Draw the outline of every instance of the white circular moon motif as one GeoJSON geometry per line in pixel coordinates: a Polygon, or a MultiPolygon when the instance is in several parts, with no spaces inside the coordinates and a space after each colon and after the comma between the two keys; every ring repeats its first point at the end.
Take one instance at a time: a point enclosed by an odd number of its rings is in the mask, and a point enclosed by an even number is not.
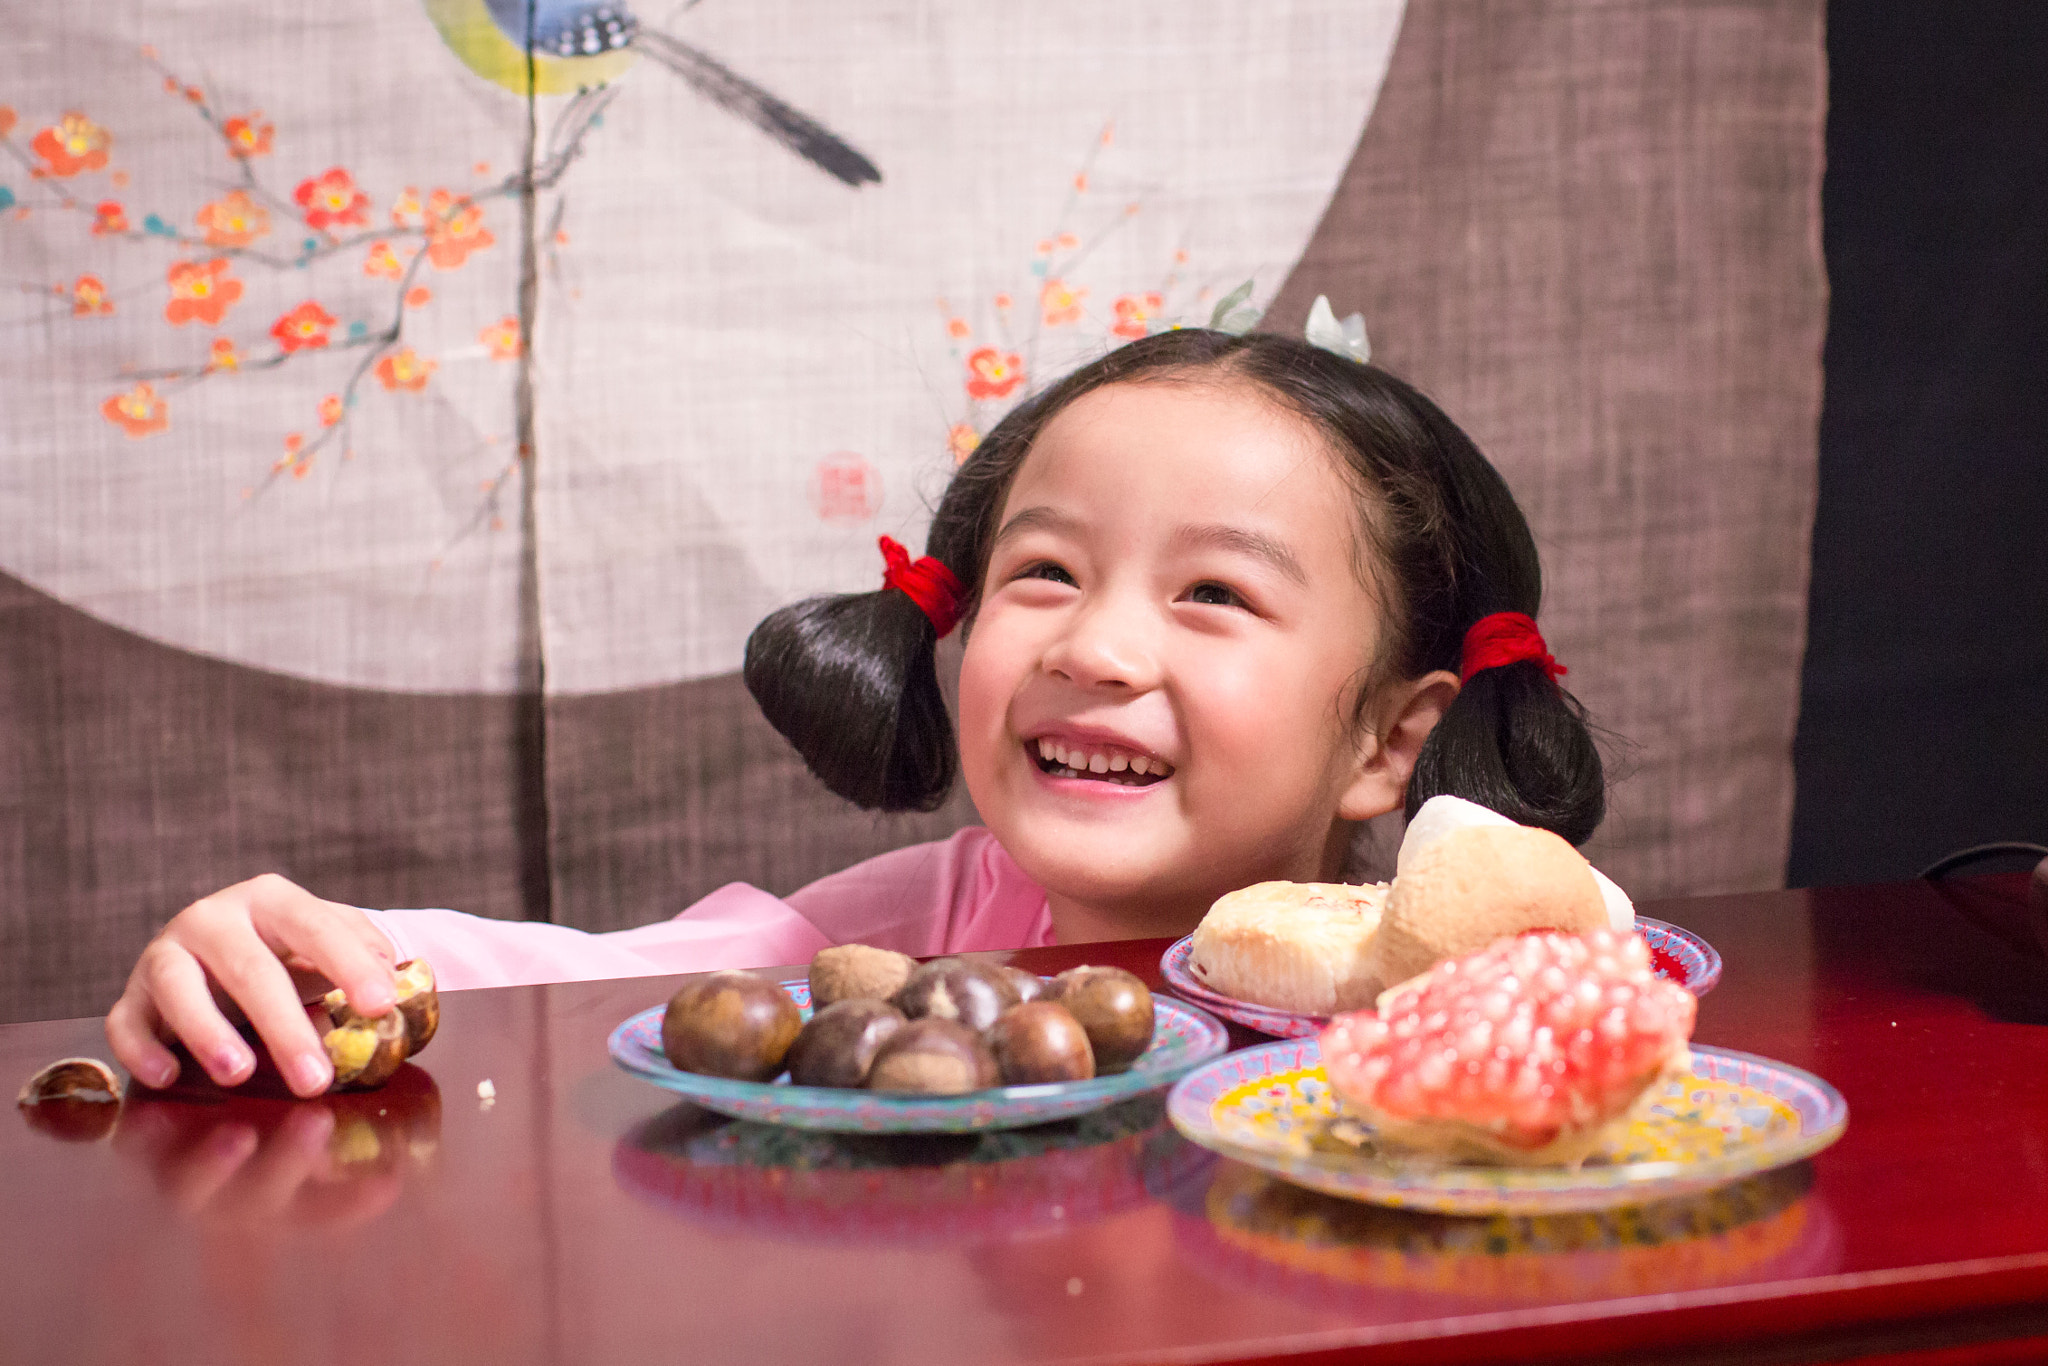
{"type": "MultiPolygon", "coordinates": [[[[533,355],[541,602],[549,688],[570,694],[651,685],[732,671],[754,621],[793,596],[879,583],[878,533],[920,549],[927,511],[962,449],[1032,387],[1146,327],[1205,321],[1216,299],[1248,277],[1268,299],[1307,243],[1375,102],[1401,19],[1401,0],[1316,0],[1261,6],[1202,0],[958,7],[896,0],[831,5],[711,2],[638,16],[811,115],[878,165],[882,182],[852,190],[776,144],[650,59],[632,64],[538,208],[541,278],[533,355]]],[[[268,7],[133,1],[37,19],[0,56],[18,150],[74,111],[111,136],[104,164],[32,180],[13,158],[0,171],[19,209],[0,214],[0,275],[52,286],[0,297],[0,568],[112,623],[183,648],[322,681],[418,691],[510,689],[514,684],[521,557],[514,378],[501,324],[516,311],[521,220],[507,184],[525,145],[525,103],[457,62],[416,0],[375,0],[280,27],[268,7]],[[169,320],[173,268],[222,258],[241,291],[225,306],[169,320]],[[206,242],[209,209],[242,189],[268,229],[243,247],[206,242]],[[325,346],[285,352],[272,325],[308,301],[332,318],[325,346]],[[451,247],[420,228],[434,189],[481,212],[451,247]],[[366,197],[356,219],[306,226],[335,167],[366,197]],[[238,160],[224,150],[227,118],[270,142],[238,160]],[[103,285],[112,313],[81,312],[80,275],[103,285]],[[131,416],[163,404],[163,429],[130,436],[131,416]],[[118,203],[128,230],[93,232],[103,202],[118,203]]],[[[568,136],[573,97],[544,95],[537,108],[542,144],[568,136]]]]}

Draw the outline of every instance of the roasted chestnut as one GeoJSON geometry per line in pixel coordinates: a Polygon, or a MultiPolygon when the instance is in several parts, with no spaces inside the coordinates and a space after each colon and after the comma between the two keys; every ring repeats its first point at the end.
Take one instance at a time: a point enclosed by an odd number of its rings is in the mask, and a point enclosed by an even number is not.
{"type": "Polygon", "coordinates": [[[881,1044],[869,1069],[866,1085],[869,1090],[934,1095],[954,1095],[984,1089],[997,1084],[1000,1074],[994,1057],[978,1033],[960,1021],[933,1016],[909,1021],[881,1044]]]}
{"type": "MultiPolygon", "coordinates": [[[[415,958],[398,965],[395,971],[397,1009],[404,1019],[407,1038],[407,1057],[416,1056],[426,1047],[437,1031],[439,1017],[437,984],[433,970],[427,960],[415,958]]],[[[333,1024],[343,1024],[356,1013],[347,1001],[344,993],[338,988],[327,993],[322,1002],[333,1024]]]]}
{"type": "Polygon", "coordinates": [[[669,1061],[680,1070],[749,1081],[769,1081],[783,1070],[785,1058],[804,1022],[794,1001],[775,984],[746,972],[727,970],[710,974],[679,989],[667,1004],[662,1031],[664,1051],[669,1061]]]}
{"type": "Polygon", "coordinates": [[[1005,965],[999,970],[1015,990],[1019,1004],[1027,1003],[1040,999],[1046,988],[1046,981],[1036,974],[1017,967],[1005,965]]]}
{"type": "Polygon", "coordinates": [[[1085,1030],[1093,1049],[1096,1071],[1103,1074],[1124,1070],[1150,1046],[1154,1025],[1154,1010],[1150,991],[1136,975],[1115,967],[1083,966],[1066,971],[1055,978],[1045,997],[1066,1007],[1085,1030]]]}
{"type": "Polygon", "coordinates": [[[1019,1003],[1016,989],[1002,966],[968,962],[958,958],[941,958],[917,967],[892,1001],[911,1020],[927,1017],[959,1021],[976,1032],[988,1028],[1007,1009],[1019,1003]]]}
{"type": "Polygon", "coordinates": [[[1086,1031],[1062,1004],[1041,1000],[1021,1004],[1005,1012],[984,1035],[996,1059],[1003,1084],[1012,1086],[1087,1080],[1095,1075],[1094,1054],[1086,1031]]]}
{"type": "Polygon", "coordinates": [[[874,999],[886,1001],[896,995],[917,967],[916,960],[906,955],[861,944],[849,944],[823,949],[812,958],[808,974],[812,1006],[819,1011],[847,999],[874,999]]]}
{"type": "Polygon", "coordinates": [[[906,1023],[903,1014],[886,1001],[858,998],[841,1000],[819,1011],[805,1024],[788,1051],[786,1061],[792,1083],[800,1085],[851,1088],[862,1086],[879,1047],[906,1023]]]}
{"type": "Polygon", "coordinates": [[[367,1018],[350,1011],[322,1036],[333,1070],[335,1088],[372,1088],[382,1085],[407,1059],[407,1029],[403,1014],[395,1009],[377,1018],[367,1018]]]}

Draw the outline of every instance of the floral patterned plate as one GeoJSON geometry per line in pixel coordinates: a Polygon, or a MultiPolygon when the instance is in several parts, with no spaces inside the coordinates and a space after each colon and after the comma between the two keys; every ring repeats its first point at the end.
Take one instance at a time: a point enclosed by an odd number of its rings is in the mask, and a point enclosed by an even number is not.
{"type": "MultiPolygon", "coordinates": [[[[1312,1038],[1318,1036],[1329,1022],[1329,1016],[1283,1010],[1225,996],[1208,987],[1200,978],[1192,956],[1192,935],[1176,941],[1161,958],[1161,972],[1171,990],[1220,1016],[1260,1032],[1283,1038],[1312,1038]]],[[[1650,948],[1654,972],[1659,976],[1677,982],[1698,996],[1706,993],[1721,979],[1722,961],[1716,950],[1693,932],[1659,920],[1638,916],[1634,927],[1650,948]]]]}
{"type": "Polygon", "coordinates": [[[1538,1214],[1636,1204],[1688,1195],[1806,1158],[1834,1143],[1847,1125],[1847,1103],[1830,1085],[1804,1071],[1750,1054],[1696,1045],[1692,1050],[1691,1076],[1671,1081],[1648,1111],[1579,1167],[1509,1168],[1379,1154],[1333,1139],[1327,1131],[1339,1112],[1313,1040],[1285,1040],[1233,1053],[1187,1074],[1168,1095],[1169,1120],[1191,1141],[1300,1185],[1342,1197],[1442,1214],[1538,1214]]]}
{"type": "MultiPolygon", "coordinates": [[[[1152,1045],[1124,1072],[1077,1082],[994,1088],[949,1098],[794,1085],[784,1077],[770,1083],[747,1082],[686,1072],[669,1064],[661,1045],[663,1006],[653,1007],[626,1020],[613,1031],[607,1044],[612,1057],[625,1070],[716,1112],[740,1118],[815,1130],[876,1133],[959,1132],[1015,1128],[1075,1117],[1169,1085],[1192,1068],[1223,1053],[1228,1043],[1225,1027],[1203,1010],[1163,996],[1154,996],[1155,1025],[1152,1045]]],[[[810,1011],[808,983],[800,979],[780,983],[809,1018],[810,1011]]]]}

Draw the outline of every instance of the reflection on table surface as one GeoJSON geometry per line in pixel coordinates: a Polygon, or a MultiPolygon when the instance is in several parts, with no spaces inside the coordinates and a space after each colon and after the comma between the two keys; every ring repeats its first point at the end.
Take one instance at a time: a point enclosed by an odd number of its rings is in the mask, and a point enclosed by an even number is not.
{"type": "Polygon", "coordinates": [[[1539,1302],[1643,1295],[1751,1279],[1767,1268],[1780,1275],[1807,1274],[1833,1258],[1836,1232],[1824,1206],[1810,1200],[1812,1169],[1806,1162],[1691,1197],[1589,1212],[1520,1216],[1462,1217],[1393,1209],[1321,1195],[1233,1162],[1221,1162],[1207,1184],[1176,1198],[1178,1235],[1188,1261],[1238,1285],[1248,1280],[1310,1299],[1342,1299],[1359,1289],[1444,1295],[1471,1302],[1539,1302]]]}
{"type": "Polygon", "coordinates": [[[683,1102],[629,1130],[614,1148],[613,1175],[622,1190],[698,1222],[811,1239],[927,1246],[965,1243],[1074,1228],[1137,1205],[1211,1158],[1169,1128],[1162,1097],[1155,1093],[1060,1123],[971,1134],[838,1134],[726,1119],[683,1102]]]}
{"type": "Polygon", "coordinates": [[[156,1189],[185,1214],[211,1222],[347,1227],[373,1220],[395,1203],[408,1172],[431,1164],[438,1154],[442,1103],[434,1078],[418,1067],[406,1066],[378,1091],[332,1093],[310,1100],[227,1107],[178,1096],[160,1097],[133,1087],[110,1131],[114,1151],[125,1161],[147,1170],[156,1189]]]}

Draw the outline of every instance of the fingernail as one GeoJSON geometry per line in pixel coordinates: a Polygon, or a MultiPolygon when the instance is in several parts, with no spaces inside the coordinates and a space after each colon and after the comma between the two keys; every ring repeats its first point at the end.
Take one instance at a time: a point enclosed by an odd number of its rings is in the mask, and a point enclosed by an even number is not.
{"type": "Polygon", "coordinates": [[[245,1072],[253,1069],[254,1059],[247,1049],[229,1043],[214,1053],[212,1070],[217,1078],[238,1078],[245,1072]]]}
{"type": "Polygon", "coordinates": [[[293,1089],[302,1095],[309,1096],[325,1091],[332,1079],[332,1073],[326,1061],[316,1055],[304,1054],[292,1062],[290,1069],[293,1089]]]}
{"type": "Polygon", "coordinates": [[[154,1060],[147,1063],[139,1070],[138,1075],[143,1084],[154,1089],[161,1089],[171,1084],[176,1075],[176,1068],[173,1062],[166,1060],[154,1060]]]}

